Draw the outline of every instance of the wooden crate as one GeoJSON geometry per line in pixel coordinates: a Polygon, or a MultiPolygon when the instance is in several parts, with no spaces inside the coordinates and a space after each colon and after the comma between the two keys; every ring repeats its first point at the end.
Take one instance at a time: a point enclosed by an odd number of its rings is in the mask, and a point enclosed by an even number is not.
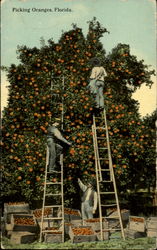
{"type": "MultiPolygon", "coordinates": [[[[47,228],[48,227],[53,227],[54,225],[54,221],[52,221],[44,219],[43,224],[43,229],[47,228]]],[[[41,227],[41,219],[37,219],[37,224],[39,227],[40,229],[41,227]]]]}
{"type": "Polygon", "coordinates": [[[70,226],[77,227],[78,226],[82,226],[83,224],[82,220],[73,220],[69,222],[65,222],[64,227],[65,225],[65,234],[67,234],[68,236],[69,232],[70,226]]]}
{"type": "Polygon", "coordinates": [[[16,204],[12,203],[4,203],[4,219],[5,223],[6,223],[10,224],[11,222],[11,215],[14,214],[30,214],[31,210],[30,211],[29,204],[27,203],[23,203],[25,202],[21,203],[20,202],[16,204]]]}
{"type": "Polygon", "coordinates": [[[14,231],[18,231],[33,232],[31,233],[37,232],[38,228],[34,215],[20,214],[12,214],[11,221],[12,226],[13,226],[12,230],[14,231]],[[32,225],[26,224],[28,225],[22,224],[18,224],[16,223],[16,219],[23,219],[21,218],[27,219],[25,220],[30,219],[33,221],[33,225],[32,225]]]}
{"type": "MultiPolygon", "coordinates": [[[[42,209],[36,209],[32,211],[32,212],[36,219],[41,220],[42,214],[42,209]]],[[[51,216],[53,213],[53,209],[51,208],[45,208],[44,211],[44,216],[51,216]]]]}
{"type": "MultiPolygon", "coordinates": [[[[100,229],[100,218],[95,218],[91,219],[84,220],[84,222],[83,222],[85,226],[91,226],[91,228],[95,231],[101,230],[100,229]]],[[[107,229],[108,227],[108,221],[105,219],[103,219],[103,229],[107,229]]]]}
{"type": "Polygon", "coordinates": [[[17,213],[15,214],[21,213],[25,214],[30,213],[29,203],[28,205],[28,203],[20,202],[22,203],[18,202],[20,203],[17,202],[17,204],[11,203],[13,204],[9,203],[4,203],[4,213],[6,214],[10,213],[8,214],[17,213]]]}
{"type": "Polygon", "coordinates": [[[5,223],[5,235],[9,238],[10,238],[13,228],[13,226],[14,225],[5,223]]]}
{"type": "Polygon", "coordinates": [[[157,232],[157,217],[151,217],[149,218],[148,218],[146,222],[146,226],[147,230],[150,229],[155,229],[157,232]]]}
{"type": "Polygon", "coordinates": [[[62,233],[60,232],[61,233],[54,232],[50,233],[52,232],[48,233],[44,233],[44,242],[47,243],[61,243],[62,241],[62,233]]]}
{"type": "Polygon", "coordinates": [[[148,229],[147,232],[147,237],[156,237],[157,239],[157,230],[153,229],[148,229]]]}
{"type": "Polygon", "coordinates": [[[64,225],[65,234],[68,235],[69,235],[69,230],[71,226],[72,226],[74,225],[70,222],[65,222],[64,225]]]}
{"type": "MultiPolygon", "coordinates": [[[[128,221],[128,219],[129,221],[130,211],[126,209],[122,209],[121,211],[121,215],[122,221],[128,221]]],[[[114,209],[108,209],[108,213],[107,211],[108,215],[109,218],[113,216],[118,216],[118,214],[117,209],[112,210],[114,209]]]]}
{"type": "Polygon", "coordinates": [[[64,213],[65,215],[69,215],[69,219],[70,221],[73,220],[80,220],[81,219],[81,215],[80,211],[75,209],[69,208],[64,208],[64,213]]]}
{"type": "Polygon", "coordinates": [[[108,218],[110,217],[106,218],[106,219],[108,223],[108,227],[114,229],[120,228],[120,224],[119,219],[114,218],[116,219],[112,218],[108,218]]]}
{"type": "Polygon", "coordinates": [[[144,217],[133,216],[129,216],[129,229],[132,230],[139,232],[145,232],[146,228],[146,222],[144,217]]]}
{"type": "Polygon", "coordinates": [[[37,238],[37,237],[35,233],[25,232],[12,232],[10,236],[10,242],[13,244],[22,244],[33,243],[37,238]]]}
{"type": "Polygon", "coordinates": [[[128,229],[125,229],[125,234],[126,238],[129,238],[134,239],[139,238],[146,237],[146,233],[144,232],[140,232],[133,230],[130,229],[130,228],[126,228],[128,229]]]}
{"type": "MultiPolygon", "coordinates": [[[[105,230],[103,230],[103,240],[109,240],[109,231],[105,230]]],[[[96,231],[95,230],[96,237],[97,235],[97,240],[101,240],[101,234],[100,230],[96,231]]]]}
{"type": "Polygon", "coordinates": [[[97,240],[97,236],[94,231],[93,231],[91,227],[86,226],[82,226],[76,227],[71,226],[69,230],[69,235],[72,242],[73,243],[88,242],[92,242],[97,240]],[[91,234],[90,235],[88,234],[78,234],[76,235],[74,231],[75,230],[77,229],[78,230],[82,229],[80,230],[84,229],[82,230],[90,230],[91,234]]]}

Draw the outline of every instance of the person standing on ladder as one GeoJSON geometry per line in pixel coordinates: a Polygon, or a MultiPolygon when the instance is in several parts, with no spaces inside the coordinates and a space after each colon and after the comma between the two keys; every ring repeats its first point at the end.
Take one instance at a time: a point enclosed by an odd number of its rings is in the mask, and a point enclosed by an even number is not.
{"type": "Polygon", "coordinates": [[[61,141],[65,143],[69,146],[72,144],[66,140],[62,135],[58,128],[59,123],[55,122],[53,125],[48,128],[47,143],[49,151],[48,164],[48,166],[49,172],[54,171],[52,170],[56,169],[57,158],[61,155],[63,148],[62,146],[56,143],[55,142],[55,138],[56,138],[61,141]]]}
{"type": "Polygon", "coordinates": [[[104,79],[107,75],[106,71],[101,65],[101,63],[99,59],[97,58],[92,58],[90,62],[92,65],[93,66],[92,71],[90,77],[90,81],[87,87],[88,88],[89,88],[91,93],[95,96],[96,108],[100,109],[104,109],[104,96],[103,92],[104,84],[104,79]]]}
{"type": "Polygon", "coordinates": [[[97,207],[98,200],[97,193],[98,192],[94,191],[92,183],[87,184],[89,185],[84,185],[80,179],[78,177],[78,183],[80,187],[80,188],[83,192],[83,195],[81,201],[82,201],[81,206],[82,219],[89,219],[93,218],[93,214],[95,214],[97,207]]]}

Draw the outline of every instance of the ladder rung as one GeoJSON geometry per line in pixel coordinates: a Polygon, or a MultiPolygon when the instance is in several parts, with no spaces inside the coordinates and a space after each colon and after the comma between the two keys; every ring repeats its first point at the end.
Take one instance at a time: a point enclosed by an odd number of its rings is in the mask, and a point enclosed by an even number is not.
{"type": "Polygon", "coordinates": [[[104,183],[114,182],[110,180],[111,181],[98,181],[104,183]]]}
{"type": "Polygon", "coordinates": [[[100,192],[100,194],[115,194],[115,192],[100,192]]]}
{"type": "Polygon", "coordinates": [[[104,231],[121,231],[121,228],[107,228],[109,229],[105,229],[104,231]]]}
{"type": "Polygon", "coordinates": [[[100,205],[104,207],[117,206],[117,204],[108,204],[106,205],[100,205]]]}
{"type": "Polygon", "coordinates": [[[105,137],[97,137],[97,139],[105,139],[105,137]]]}
{"type": "Polygon", "coordinates": [[[100,149],[107,149],[109,148],[105,148],[101,147],[103,148],[99,147],[97,148],[100,149]]]}
{"type": "MultiPolygon", "coordinates": [[[[110,169],[101,169],[101,171],[110,171],[110,169]]],[[[98,170],[97,170],[97,171],[101,172],[98,170]]]]}
{"type": "Polygon", "coordinates": [[[61,205],[47,205],[43,207],[48,208],[59,207],[63,205],[61,205]]]}
{"type": "Polygon", "coordinates": [[[96,129],[102,129],[106,130],[106,128],[102,127],[98,127],[97,125],[96,129]]]}
{"type": "Polygon", "coordinates": [[[110,219],[119,219],[119,216],[114,216],[108,217],[106,216],[101,218],[110,219]]]}
{"type": "Polygon", "coordinates": [[[61,232],[60,235],[63,234],[63,231],[59,231],[54,229],[55,230],[43,230],[42,233],[50,233],[48,232],[56,234],[54,233],[56,232],[58,232],[56,233],[61,232]]]}
{"type": "Polygon", "coordinates": [[[63,195],[60,193],[58,194],[44,194],[47,196],[54,196],[63,195]]]}
{"type": "Polygon", "coordinates": [[[46,185],[52,185],[59,184],[63,184],[60,182],[46,182],[46,185]]]}
{"type": "Polygon", "coordinates": [[[43,217],[43,220],[59,220],[63,219],[63,217],[43,217]]]}
{"type": "Polygon", "coordinates": [[[42,233],[45,233],[52,232],[50,233],[54,232],[52,233],[58,232],[62,232],[64,231],[60,231],[53,229],[55,230],[42,230],[42,233]]]}
{"type": "Polygon", "coordinates": [[[101,158],[103,157],[99,158],[99,160],[109,160],[106,158],[101,158]]]}
{"type": "Polygon", "coordinates": [[[51,174],[55,172],[56,173],[61,173],[61,171],[57,171],[53,170],[49,172],[47,172],[47,174],[51,174]]]}
{"type": "Polygon", "coordinates": [[[97,119],[102,119],[103,121],[103,118],[101,117],[94,117],[97,119]]]}

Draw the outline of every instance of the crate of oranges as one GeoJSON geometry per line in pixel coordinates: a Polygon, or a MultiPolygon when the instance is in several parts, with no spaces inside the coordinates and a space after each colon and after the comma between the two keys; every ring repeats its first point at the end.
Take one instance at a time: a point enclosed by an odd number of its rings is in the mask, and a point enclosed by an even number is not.
{"type": "Polygon", "coordinates": [[[73,243],[88,242],[92,242],[97,240],[97,237],[95,233],[91,227],[87,226],[81,226],[77,227],[71,226],[69,230],[69,234],[70,238],[73,243]]]}
{"type": "Polygon", "coordinates": [[[46,229],[50,231],[45,233],[44,234],[44,242],[47,243],[61,243],[62,241],[62,231],[58,230],[60,229],[57,230],[56,228],[53,227],[46,229]]]}
{"type": "MultiPolygon", "coordinates": [[[[98,230],[96,231],[100,230],[100,218],[91,218],[93,219],[88,219],[84,220],[84,225],[87,226],[91,226],[94,231],[98,230]]],[[[108,221],[107,220],[103,218],[102,224],[104,229],[107,229],[108,227],[108,221]]]]}
{"type": "Polygon", "coordinates": [[[35,215],[23,214],[12,214],[11,217],[12,230],[15,231],[19,231],[32,232],[32,233],[36,232],[38,228],[37,225],[36,220],[34,216],[35,215]]]}
{"type": "Polygon", "coordinates": [[[133,216],[129,216],[129,229],[134,230],[140,232],[145,232],[146,228],[146,222],[144,217],[133,216]]]}

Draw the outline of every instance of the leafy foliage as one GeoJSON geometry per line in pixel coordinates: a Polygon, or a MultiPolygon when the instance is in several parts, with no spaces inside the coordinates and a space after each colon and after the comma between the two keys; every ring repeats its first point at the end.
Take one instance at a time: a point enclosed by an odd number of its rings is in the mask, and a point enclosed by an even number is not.
{"type": "MultiPolygon", "coordinates": [[[[87,88],[91,67],[89,62],[92,57],[99,57],[108,74],[105,81],[104,95],[106,108],[113,161],[117,182],[119,190],[155,186],[155,180],[154,174],[155,168],[154,162],[155,148],[155,132],[154,121],[150,116],[146,119],[142,120],[138,111],[138,102],[132,99],[132,93],[143,84],[147,84],[150,88],[152,84],[150,77],[155,72],[148,69],[143,60],[138,61],[136,56],[130,54],[130,50],[129,45],[118,44],[107,56],[100,39],[108,31],[94,18],[89,24],[89,30],[86,38],[81,29],[74,25],[72,30],[63,33],[59,39],[58,43],[54,43],[52,39],[48,40],[48,45],[42,44],[41,48],[29,48],[26,46],[18,46],[18,57],[21,63],[17,66],[13,64],[9,67],[7,75],[10,83],[8,105],[4,110],[3,115],[3,139],[2,143],[3,157],[3,196],[17,199],[18,195],[28,201],[39,200],[42,198],[44,167],[45,169],[46,140],[47,128],[51,124],[58,118],[62,121],[61,114],[64,113],[63,133],[66,138],[72,142],[72,147],[65,149],[64,156],[64,170],[65,200],[67,206],[74,205],[78,206],[78,198],[75,194],[78,192],[77,179],[79,176],[84,182],[95,177],[94,157],[91,126],[94,107],[94,99],[87,88]],[[60,104],[63,100],[64,106],[60,104]],[[63,84],[63,75],[64,77],[64,87],[63,84]]],[[[58,176],[52,176],[56,181],[58,176]]],[[[103,136],[103,130],[100,135],[103,136]]]]}

